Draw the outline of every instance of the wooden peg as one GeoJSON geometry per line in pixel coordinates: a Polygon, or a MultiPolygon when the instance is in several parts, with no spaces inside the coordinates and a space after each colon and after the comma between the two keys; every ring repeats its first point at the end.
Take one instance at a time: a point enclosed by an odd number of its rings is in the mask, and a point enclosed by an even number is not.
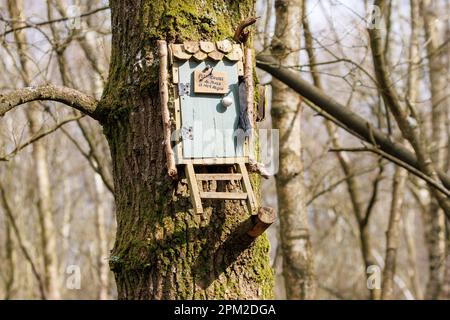
{"type": "Polygon", "coordinates": [[[237,62],[238,76],[244,76],[244,66],[242,60],[240,60],[237,62]]]}

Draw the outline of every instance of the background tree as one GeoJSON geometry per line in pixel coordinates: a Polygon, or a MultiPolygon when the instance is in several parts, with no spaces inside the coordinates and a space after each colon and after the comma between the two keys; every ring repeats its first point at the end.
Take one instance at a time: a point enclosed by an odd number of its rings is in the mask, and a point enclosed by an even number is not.
{"type": "Polygon", "coordinates": [[[55,100],[71,106],[91,116],[102,124],[111,152],[115,185],[114,191],[117,219],[117,229],[116,242],[110,258],[110,265],[115,274],[119,298],[129,299],[172,298],[254,298],[272,297],[272,277],[267,254],[268,246],[266,237],[260,237],[255,241],[246,235],[246,228],[251,222],[243,204],[239,202],[211,203],[203,217],[192,212],[186,181],[182,179],[175,183],[166,175],[162,139],[161,114],[159,102],[157,67],[159,62],[156,50],[156,41],[163,38],[169,41],[198,40],[218,40],[231,37],[240,21],[253,13],[253,1],[239,2],[222,1],[220,6],[202,2],[188,4],[174,1],[170,3],[149,1],[144,3],[125,1],[111,1],[112,24],[112,48],[109,78],[100,102],[71,89],[49,86],[15,91],[3,97],[1,108],[2,115],[16,105],[36,100],[55,100]]]}
{"type": "MultiPolygon", "coordinates": [[[[283,272],[287,296],[288,299],[314,299],[316,288],[312,247],[310,237],[306,207],[306,195],[304,183],[301,136],[302,101],[300,96],[287,86],[277,79],[273,79],[271,83],[272,89],[272,99],[271,112],[273,128],[279,130],[280,159],[279,170],[276,175],[276,184],[280,223],[280,237],[283,261],[283,272]]],[[[297,65],[300,61],[300,48],[301,22],[303,1],[295,1],[291,0],[281,1],[276,0],[275,5],[275,12],[276,16],[275,33],[272,39],[271,48],[272,56],[279,61],[280,65],[297,65]]]]}
{"type": "MultiPolygon", "coordinates": [[[[449,159],[448,140],[450,129],[448,90],[449,42],[445,36],[450,27],[447,17],[450,4],[444,0],[428,2],[424,0],[382,2],[381,29],[368,35],[367,22],[373,1],[304,1],[303,22],[276,33],[276,26],[290,21],[276,18],[275,1],[257,0],[255,13],[250,2],[221,1],[213,4],[193,1],[161,5],[149,2],[113,1],[112,10],[105,1],[69,0],[24,1],[19,20],[11,17],[7,0],[0,0],[0,114],[9,111],[0,121],[0,297],[11,299],[23,298],[46,299],[44,254],[39,223],[39,200],[34,143],[39,142],[45,150],[51,196],[49,204],[54,228],[58,281],[56,285],[62,298],[115,299],[118,295],[113,274],[107,270],[110,259],[119,279],[119,295],[139,298],[183,296],[200,298],[229,297],[270,297],[273,283],[267,255],[269,248],[264,238],[242,250],[243,241],[232,240],[246,225],[248,216],[241,204],[206,202],[206,219],[193,215],[184,176],[177,184],[166,180],[159,130],[159,99],[156,89],[158,62],[155,41],[162,38],[174,43],[186,39],[220,39],[231,37],[238,23],[250,15],[260,16],[252,39],[257,59],[276,50],[274,34],[295,34],[297,52],[286,50],[286,57],[300,56],[277,71],[294,71],[296,77],[321,89],[331,103],[339,103],[340,110],[364,118],[362,128],[377,130],[411,154],[428,156],[441,179],[448,171],[449,159]],[[428,142],[416,152],[402,133],[388,104],[374,68],[383,66],[409,127],[417,127],[428,142]],[[30,105],[12,109],[1,100],[6,97],[15,104],[40,98],[59,100],[77,108],[61,108],[60,102],[46,101],[36,102],[36,131],[32,133],[27,117],[30,105]],[[24,81],[19,46],[26,49],[27,72],[32,86],[51,85],[38,90],[22,90],[24,81]],[[81,288],[74,290],[65,286],[71,264],[81,268],[81,288]],[[115,248],[116,204],[121,231],[115,248]],[[104,131],[113,147],[114,162],[112,158],[104,131]],[[114,189],[112,164],[116,183],[120,179],[119,190],[114,189]],[[26,93],[20,102],[14,92],[26,93]],[[16,41],[15,34],[21,34],[26,40],[16,41]],[[226,280],[234,285],[223,291],[226,280]],[[142,279],[140,286],[133,285],[137,278],[142,279]],[[108,69],[111,64],[111,76],[108,83],[108,69]],[[434,143],[436,136],[442,144],[434,143]],[[118,197],[114,203],[113,191],[118,197]]],[[[302,195],[307,210],[299,211],[307,221],[313,252],[317,287],[315,297],[322,299],[357,299],[378,298],[380,291],[367,289],[367,280],[376,274],[367,273],[367,266],[380,273],[381,297],[397,299],[448,298],[450,266],[448,226],[440,202],[424,177],[446,194],[438,179],[422,168],[408,174],[404,187],[394,181],[399,168],[373,150],[370,134],[364,143],[354,131],[304,97],[300,135],[291,135],[290,140],[294,145],[301,144],[305,186],[302,195]],[[370,219],[361,219],[370,207],[370,219]]],[[[275,298],[286,298],[291,284],[283,278],[280,221],[267,231],[271,243],[270,258],[275,274],[275,298]]],[[[272,177],[254,185],[262,190],[261,204],[277,207],[276,181],[272,177]]],[[[276,84],[268,74],[257,69],[261,84],[276,84]]],[[[269,102],[266,121],[257,125],[268,129],[273,126],[269,102]]],[[[279,211],[303,205],[289,197],[292,206],[279,206],[279,211]]],[[[295,6],[283,14],[290,16],[299,9],[295,6]]]]}

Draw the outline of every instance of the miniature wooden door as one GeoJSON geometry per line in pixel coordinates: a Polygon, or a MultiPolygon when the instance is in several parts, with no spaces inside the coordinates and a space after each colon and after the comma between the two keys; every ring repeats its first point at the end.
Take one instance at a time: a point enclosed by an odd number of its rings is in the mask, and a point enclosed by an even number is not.
{"type": "Polygon", "coordinates": [[[240,108],[239,97],[239,86],[237,62],[225,60],[215,61],[208,59],[200,62],[192,59],[179,63],[178,69],[179,81],[178,85],[181,111],[181,135],[183,144],[183,158],[215,158],[240,157],[244,155],[242,138],[240,138],[238,129],[240,108]],[[194,88],[197,80],[195,73],[209,73],[213,75],[220,75],[226,83],[223,88],[214,88],[210,90],[198,90],[194,88]],[[229,105],[225,107],[223,97],[227,97],[226,101],[229,105]]]}

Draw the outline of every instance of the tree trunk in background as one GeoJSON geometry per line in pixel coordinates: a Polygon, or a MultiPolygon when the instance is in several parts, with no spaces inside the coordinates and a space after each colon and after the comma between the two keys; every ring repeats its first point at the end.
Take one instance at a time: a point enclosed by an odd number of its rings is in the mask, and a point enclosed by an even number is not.
{"type": "Polygon", "coordinates": [[[410,282],[410,286],[413,290],[415,299],[419,300],[423,300],[423,291],[421,286],[417,264],[416,241],[416,230],[415,226],[416,222],[414,212],[409,213],[405,214],[404,225],[405,238],[407,249],[408,254],[407,261],[407,272],[410,282]]]}
{"type": "Polygon", "coordinates": [[[448,223],[447,222],[446,235],[446,253],[445,270],[442,288],[441,287],[440,299],[446,300],[450,300],[450,227],[448,223]]]}
{"type": "MultiPolygon", "coordinates": [[[[445,273],[444,283],[443,287],[441,291],[441,298],[449,300],[450,298],[450,225],[447,221],[446,228],[446,233],[447,245],[445,273]]],[[[450,46],[447,46],[446,59],[445,66],[446,64],[447,83],[450,83],[450,46]]],[[[450,137],[450,108],[447,107],[445,110],[446,114],[445,119],[447,119],[446,125],[447,129],[447,136],[450,137]]],[[[447,148],[447,172],[450,172],[450,148],[447,148]]],[[[446,10],[447,17],[450,16],[450,2],[447,1],[446,10]]],[[[445,31],[447,35],[450,34],[450,23],[447,23],[446,31],[445,31]]],[[[450,95],[450,86],[447,85],[446,90],[446,96],[449,97],[450,95]]]]}
{"type": "MultiPolygon", "coordinates": [[[[32,144],[33,149],[32,154],[34,162],[37,182],[38,204],[38,217],[41,235],[41,243],[43,259],[45,286],[46,295],[48,299],[60,299],[60,295],[58,267],[55,233],[52,210],[52,203],[50,179],[47,161],[47,156],[46,147],[41,139],[32,144]]],[[[21,73],[25,86],[31,86],[31,79],[30,62],[28,58],[27,40],[23,30],[17,30],[13,33],[17,44],[22,73],[21,73]]],[[[16,22],[12,23],[13,28],[20,27],[24,20],[23,15],[23,4],[21,0],[8,0],[8,8],[11,19],[16,22]]],[[[32,103],[27,110],[27,118],[29,122],[30,135],[33,136],[40,130],[40,123],[39,118],[41,114],[36,103],[32,103]]]]}
{"type": "MultiPolygon", "coordinates": [[[[4,221],[5,233],[5,241],[4,245],[5,251],[5,256],[2,255],[2,257],[5,261],[6,268],[3,272],[4,276],[1,278],[4,282],[4,300],[9,300],[13,298],[15,282],[16,274],[15,261],[16,256],[15,251],[13,237],[13,231],[10,219],[6,216],[3,221],[4,221]]],[[[0,208],[6,211],[6,206],[0,196],[0,208]]],[[[4,146],[3,142],[4,141],[0,140],[0,150],[3,150],[4,146]]],[[[0,182],[0,192],[4,192],[2,184],[0,182]]],[[[0,128],[0,136],[3,134],[1,126],[0,128]]]]}
{"type": "MultiPolygon", "coordinates": [[[[361,252],[361,256],[364,263],[364,270],[367,281],[371,275],[366,271],[369,266],[375,265],[375,260],[372,254],[370,235],[367,223],[368,221],[365,217],[362,198],[359,184],[349,158],[345,152],[335,152],[340,166],[346,178],[345,182],[355,218],[358,224],[361,252]]],[[[316,66],[317,64],[311,30],[310,30],[308,18],[306,14],[307,10],[306,2],[304,2],[302,19],[303,23],[306,52],[308,56],[312,79],[315,86],[323,91],[321,78],[316,66]]],[[[341,147],[335,125],[331,121],[325,120],[325,126],[332,145],[334,149],[341,149],[341,147]]],[[[374,300],[378,298],[380,290],[376,289],[369,289],[370,298],[374,300]]],[[[340,40],[336,38],[336,43],[340,40]]]]}
{"type": "MultiPolygon", "coordinates": [[[[72,193],[71,185],[65,179],[63,182],[63,202],[64,200],[61,228],[61,238],[60,242],[61,244],[62,260],[66,260],[69,255],[70,255],[69,248],[70,241],[71,235],[72,230],[73,212],[70,202],[72,193]]],[[[60,272],[64,273],[66,268],[64,266],[60,266],[60,272]]]]}
{"type": "MultiPolygon", "coordinates": [[[[283,272],[287,297],[289,299],[313,299],[315,295],[316,285],[312,247],[309,233],[305,201],[306,191],[305,192],[301,140],[301,116],[302,112],[301,97],[287,86],[276,79],[272,79],[272,118],[273,128],[279,130],[280,142],[280,155],[279,170],[276,176],[276,182],[278,201],[278,207],[280,219],[280,233],[283,261],[283,272]]],[[[275,0],[276,19],[275,34],[272,40],[272,55],[284,65],[298,65],[300,57],[300,45],[302,13],[302,0],[275,0]]]]}
{"type": "Polygon", "coordinates": [[[109,78],[99,107],[105,134],[110,146],[113,164],[117,218],[117,230],[116,241],[110,259],[110,265],[115,275],[119,299],[251,299],[272,298],[273,277],[269,262],[269,244],[265,235],[253,240],[248,238],[244,230],[249,227],[250,217],[245,205],[239,201],[204,201],[204,215],[196,215],[190,202],[188,185],[180,167],[180,181],[171,181],[167,174],[158,86],[158,56],[156,50],[156,40],[164,39],[170,42],[189,40],[217,40],[231,37],[240,21],[254,14],[254,0],[235,1],[227,0],[208,1],[196,0],[187,2],[183,0],[164,1],[160,0],[110,0],[112,19],[112,52],[109,78]]]}
{"type": "Polygon", "coordinates": [[[97,174],[94,175],[95,193],[96,219],[95,223],[97,240],[97,254],[98,260],[97,264],[99,284],[98,300],[105,300],[109,299],[109,273],[108,258],[109,254],[107,237],[106,237],[105,214],[105,210],[103,202],[104,194],[104,185],[101,177],[97,174]]]}
{"type": "MultiPolygon", "coordinates": [[[[444,61],[444,55],[435,52],[442,42],[439,36],[436,23],[435,3],[428,0],[422,0],[421,5],[421,10],[427,42],[427,48],[430,83],[431,99],[432,106],[431,117],[431,158],[437,169],[444,169],[446,165],[446,151],[448,148],[448,142],[446,138],[446,128],[445,111],[448,106],[448,99],[446,89],[447,85],[446,72],[444,61]]],[[[436,199],[432,197],[428,211],[425,215],[425,221],[426,235],[429,259],[429,278],[425,297],[428,299],[438,299],[444,278],[446,254],[445,218],[444,213],[440,208],[436,199]]]]}
{"type": "Polygon", "coordinates": [[[399,244],[400,220],[402,216],[402,208],[404,193],[404,189],[407,176],[407,171],[400,167],[396,167],[393,180],[392,189],[392,196],[388,229],[386,235],[386,245],[385,264],[383,272],[381,297],[383,300],[394,299],[394,279],[396,270],[397,258],[397,249],[399,244]]]}
{"type": "MultiPolygon", "coordinates": [[[[420,9],[419,0],[410,0],[410,10],[411,30],[409,54],[409,64],[407,88],[408,98],[411,104],[415,106],[419,99],[420,74],[422,69],[419,66],[420,62],[419,49],[419,40],[421,32],[420,13],[420,9]]],[[[423,298],[423,291],[420,283],[419,274],[417,266],[417,259],[415,237],[415,211],[406,212],[404,216],[404,233],[408,256],[407,260],[408,262],[407,273],[414,293],[415,299],[422,300],[423,298]]],[[[432,197],[430,193],[428,197],[432,197]]]]}
{"type": "Polygon", "coordinates": [[[9,219],[5,219],[6,236],[5,239],[5,257],[7,268],[5,275],[5,288],[4,292],[5,292],[4,300],[9,300],[13,298],[15,274],[15,260],[14,243],[12,238],[12,234],[11,225],[9,219]]]}
{"type": "MultiPolygon", "coordinates": [[[[397,261],[397,251],[400,240],[400,221],[402,217],[402,207],[404,195],[404,190],[407,177],[407,171],[400,167],[396,167],[393,179],[392,190],[392,196],[388,229],[386,233],[386,243],[385,266],[383,272],[382,292],[381,297],[383,300],[394,299],[394,283],[397,261]]],[[[410,6],[411,34],[410,38],[409,59],[407,89],[407,98],[413,106],[417,103],[418,99],[419,76],[420,70],[418,64],[419,59],[418,50],[418,42],[420,31],[418,26],[419,14],[419,0],[410,0],[410,6]]],[[[411,267],[415,272],[415,260],[411,267]]],[[[384,47],[388,48],[390,44],[386,43],[384,47]]],[[[405,230],[408,228],[406,220],[405,222],[405,230]]],[[[414,271],[413,283],[416,283],[414,271]]],[[[416,287],[415,292],[420,292],[416,287]]],[[[389,62],[388,56],[386,53],[386,58],[389,62]]]]}

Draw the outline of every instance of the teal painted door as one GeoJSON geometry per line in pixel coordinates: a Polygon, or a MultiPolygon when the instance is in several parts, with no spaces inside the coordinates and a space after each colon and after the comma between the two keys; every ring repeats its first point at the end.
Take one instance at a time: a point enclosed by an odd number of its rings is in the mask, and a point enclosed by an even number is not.
{"type": "Polygon", "coordinates": [[[179,84],[183,86],[189,83],[189,87],[184,94],[180,93],[181,121],[181,133],[183,144],[183,158],[239,157],[243,156],[243,147],[241,141],[237,136],[238,131],[239,115],[240,106],[239,105],[238,73],[236,62],[226,61],[227,60],[217,61],[207,60],[200,62],[190,59],[179,65],[179,84]],[[214,71],[226,72],[227,76],[228,94],[194,93],[194,70],[203,70],[208,66],[213,67],[214,71]],[[229,96],[233,103],[228,107],[224,107],[221,102],[223,96],[229,96]]]}

